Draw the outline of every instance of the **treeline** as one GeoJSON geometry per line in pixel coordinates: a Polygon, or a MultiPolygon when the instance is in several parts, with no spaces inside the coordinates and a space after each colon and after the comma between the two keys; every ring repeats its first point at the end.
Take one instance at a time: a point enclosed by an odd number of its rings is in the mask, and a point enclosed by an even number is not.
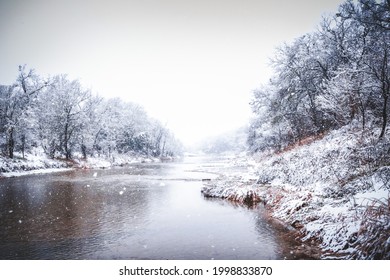
{"type": "Polygon", "coordinates": [[[76,155],[86,158],[90,156],[110,156],[115,153],[126,154],[139,154],[156,157],[165,156],[172,156],[181,152],[181,144],[167,128],[158,121],[150,118],[141,106],[118,99],[105,99],[82,87],[78,80],[71,80],[65,75],[60,75],[45,79],[36,74],[34,70],[27,70],[25,66],[20,66],[17,80],[11,85],[0,85],[0,147],[2,155],[13,159],[17,151],[23,157],[35,148],[42,148],[49,157],[71,159],[76,155]]]}
{"type": "Polygon", "coordinates": [[[307,137],[316,135],[357,121],[363,130],[376,131],[379,140],[385,137],[388,125],[390,86],[390,1],[361,0],[357,1],[349,0],[342,4],[336,14],[322,19],[317,31],[302,36],[278,48],[272,62],[276,74],[267,84],[255,91],[251,104],[255,117],[251,124],[248,139],[248,143],[252,153],[270,148],[280,150],[307,137]]]}
{"type": "Polygon", "coordinates": [[[237,153],[237,154],[242,152],[247,151],[247,146],[246,141],[248,133],[248,129],[246,126],[230,131],[229,131],[214,137],[210,137],[202,142],[200,147],[202,151],[208,154],[217,154],[232,153],[237,153]]]}

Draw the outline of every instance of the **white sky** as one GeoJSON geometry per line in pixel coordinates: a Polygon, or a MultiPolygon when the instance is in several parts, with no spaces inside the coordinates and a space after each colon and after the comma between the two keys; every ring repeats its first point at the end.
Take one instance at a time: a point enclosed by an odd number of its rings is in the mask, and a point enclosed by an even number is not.
{"type": "Polygon", "coordinates": [[[227,0],[110,0],[104,1],[56,0],[0,0],[0,84],[11,84],[16,78],[18,65],[25,64],[44,76],[66,73],[72,78],[79,78],[84,86],[105,97],[118,97],[141,104],[149,114],[168,126],[185,144],[191,144],[205,137],[230,130],[246,124],[250,117],[249,101],[253,90],[270,77],[268,61],[277,46],[314,29],[324,14],[336,11],[341,0],[299,1],[227,0]]]}

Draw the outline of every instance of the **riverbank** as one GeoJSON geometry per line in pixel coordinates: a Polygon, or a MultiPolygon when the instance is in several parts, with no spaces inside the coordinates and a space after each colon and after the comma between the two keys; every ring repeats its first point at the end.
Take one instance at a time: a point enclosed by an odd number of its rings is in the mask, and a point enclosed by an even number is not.
{"type": "Polygon", "coordinates": [[[26,154],[24,159],[23,157],[17,153],[13,159],[11,159],[0,156],[0,177],[13,177],[34,174],[39,174],[63,171],[74,168],[88,169],[103,168],[109,168],[115,166],[121,166],[132,163],[155,162],[160,162],[161,158],[150,157],[139,155],[113,155],[110,157],[90,157],[86,159],[82,159],[81,157],[75,157],[71,160],[59,159],[51,159],[39,151],[34,154],[26,154]]]}
{"type": "Polygon", "coordinates": [[[162,260],[166,259],[177,260],[187,259],[196,260],[264,260],[283,259],[290,251],[292,247],[290,241],[279,237],[279,231],[270,225],[260,209],[249,209],[227,201],[204,199],[199,193],[202,183],[202,178],[214,178],[214,173],[201,171],[216,170],[225,166],[224,158],[197,156],[173,163],[155,163],[137,164],[106,170],[70,170],[61,174],[50,174],[43,176],[29,176],[14,178],[2,178],[0,192],[1,199],[0,210],[1,215],[0,226],[5,230],[0,231],[0,259],[71,259],[162,260]]]}
{"type": "Polygon", "coordinates": [[[298,232],[297,237],[304,242],[318,243],[322,252],[320,258],[325,259],[390,259],[390,177],[389,154],[379,152],[390,145],[389,137],[378,141],[376,134],[369,135],[353,126],[349,126],[314,139],[308,139],[305,144],[297,145],[279,153],[260,153],[251,158],[241,157],[232,162],[232,165],[246,165],[246,171],[234,174],[227,172],[217,179],[206,183],[202,191],[205,196],[222,198],[245,203],[264,203],[271,216],[281,221],[288,227],[298,232]]]}

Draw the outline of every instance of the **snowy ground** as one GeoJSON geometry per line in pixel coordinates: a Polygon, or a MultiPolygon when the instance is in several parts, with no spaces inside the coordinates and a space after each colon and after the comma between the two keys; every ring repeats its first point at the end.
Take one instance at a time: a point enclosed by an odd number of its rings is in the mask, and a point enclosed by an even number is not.
{"type": "Polygon", "coordinates": [[[45,173],[64,170],[70,167],[70,164],[64,161],[50,159],[45,156],[41,153],[36,153],[34,154],[27,154],[24,159],[18,154],[15,155],[14,159],[0,157],[0,177],[11,177],[23,175],[41,173],[45,173]]]}
{"type": "Polygon", "coordinates": [[[143,156],[129,155],[114,155],[110,157],[90,157],[85,160],[80,158],[82,156],[75,156],[71,161],[67,161],[59,159],[50,159],[41,151],[37,150],[32,154],[26,154],[24,160],[21,155],[16,153],[14,159],[5,158],[0,156],[0,177],[12,177],[33,174],[38,174],[62,171],[72,168],[84,168],[88,169],[99,168],[108,168],[114,166],[119,166],[132,163],[149,162],[161,161],[156,158],[151,158],[143,156]]]}
{"type": "Polygon", "coordinates": [[[314,240],[320,243],[323,251],[322,258],[365,259],[390,259],[390,176],[389,155],[380,151],[389,148],[389,138],[378,141],[375,135],[367,135],[352,127],[346,127],[337,131],[333,131],[322,138],[278,154],[264,153],[250,159],[246,157],[237,158],[231,165],[246,166],[246,170],[237,173],[227,172],[222,176],[206,184],[202,191],[205,196],[219,197],[247,203],[263,201],[273,217],[298,230],[302,241],[314,240]]]}

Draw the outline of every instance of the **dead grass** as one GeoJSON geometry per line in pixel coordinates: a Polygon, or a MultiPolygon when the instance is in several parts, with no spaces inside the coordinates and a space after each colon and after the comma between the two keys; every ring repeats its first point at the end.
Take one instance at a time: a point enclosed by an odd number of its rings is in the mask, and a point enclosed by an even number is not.
{"type": "Polygon", "coordinates": [[[390,260],[390,196],[386,202],[380,201],[379,200],[375,201],[369,206],[368,206],[363,215],[363,220],[360,229],[356,238],[352,245],[358,249],[358,251],[350,257],[354,259],[385,259],[390,260]]]}
{"type": "Polygon", "coordinates": [[[274,153],[277,155],[280,155],[292,150],[293,150],[301,146],[309,145],[310,144],[318,140],[320,140],[324,138],[327,134],[328,133],[324,132],[313,136],[309,136],[302,139],[297,142],[294,143],[289,145],[282,149],[274,153]]]}

